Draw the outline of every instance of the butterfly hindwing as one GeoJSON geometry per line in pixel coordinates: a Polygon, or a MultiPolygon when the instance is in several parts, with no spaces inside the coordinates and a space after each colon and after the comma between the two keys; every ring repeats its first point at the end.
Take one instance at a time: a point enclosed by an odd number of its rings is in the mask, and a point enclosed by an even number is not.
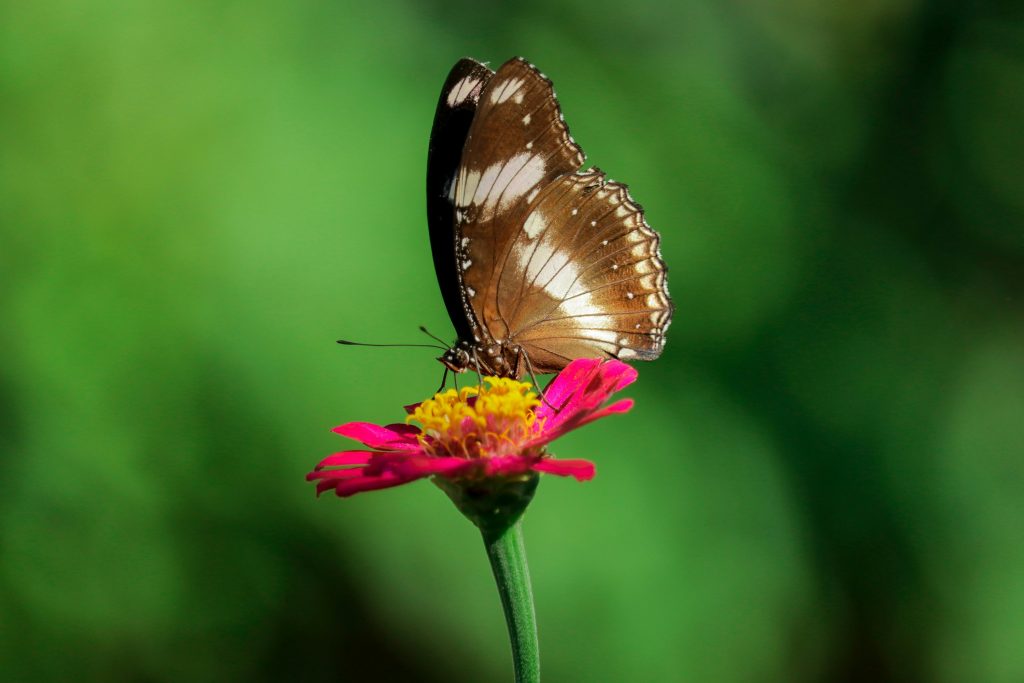
{"type": "Polygon", "coordinates": [[[659,236],[645,222],[641,208],[630,197],[625,186],[608,180],[600,170],[593,169],[559,178],[542,190],[508,251],[500,277],[498,307],[484,313],[484,325],[508,331],[509,337],[524,348],[537,371],[555,371],[567,363],[566,358],[605,356],[623,359],[654,359],[661,353],[672,309],[665,285],[665,268],[659,253],[659,236]]]}

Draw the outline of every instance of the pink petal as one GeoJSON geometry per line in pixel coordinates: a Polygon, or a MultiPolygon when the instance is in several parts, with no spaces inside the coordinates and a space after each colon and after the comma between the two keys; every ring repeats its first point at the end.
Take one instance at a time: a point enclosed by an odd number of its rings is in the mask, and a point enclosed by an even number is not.
{"type": "Polygon", "coordinates": [[[342,497],[347,497],[365,491],[378,490],[398,486],[414,480],[412,479],[406,479],[393,475],[387,475],[379,477],[368,477],[360,479],[338,482],[334,489],[337,496],[342,497]]]}
{"type": "Polygon", "coordinates": [[[592,415],[592,419],[596,419],[610,414],[623,413],[627,412],[632,409],[635,401],[631,398],[625,398],[615,402],[598,411],[592,415]]]}
{"type": "Polygon", "coordinates": [[[453,476],[473,467],[473,461],[464,458],[450,457],[439,457],[424,456],[404,459],[400,462],[395,462],[387,466],[387,470],[403,477],[418,478],[435,475],[453,476]]]}
{"type": "Polygon", "coordinates": [[[416,437],[420,430],[415,426],[403,424],[394,424],[382,426],[364,422],[349,422],[331,430],[336,433],[361,442],[370,447],[382,450],[403,451],[417,450],[421,447],[416,437]]]}
{"type": "Polygon", "coordinates": [[[477,461],[453,457],[435,457],[420,453],[399,452],[350,452],[337,454],[326,459],[350,460],[354,462],[364,460],[367,453],[369,457],[363,466],[340,469],[319,469],[306,475],[309,481],[318,480],[317,493],[333,489],[338,496],[345,497],[361,492],[392,487],[434,475],[457,477],[477,469],[482,461],[477,461]]]}
{"type": "Polygon", "coordinates": [[[516,455],[505,456],[486,458],[478,461],[483,467],[485,476],[511,476],[524,473],[530,471],[537,459],[516,455]]]}
{"type": "Polygon", "coordinates": [[[549,443],[567,433],[594,421],[610,415],[628,412],[634,405],[633,399],[626,398],[600,409],[589,412],[584,412],[573,415],[561,421],[550,421],[545,424],[543,430],[535,437],[525,444],[524,448],[539,446],[549,443]]]}
{"type": "Polygon", "coordinates": [[[335,488],[337,484],[335,481],[319,481],[316,486],[316,495],[319,496],[324,492],[335,488]]]}
{"type": "Polygon", "coordinates": [[[393,472],[408,468],[415,470],[418,463],[432,459],[431,456],[428,456],[421,452],[377,452],[365,468],[368,474],[376,476],[381,473],[389,471],[393,472]]]}
{"type": "Polygon", "coordinates": [[[611,393],[617,392],[636,381],[639,372],[634,368],[617,360],[613,360],[604,364],[605,372],[605,378],[612,382],[611,389],[611,393]]]}
{"type": "Polygon", "coordinates": [[[586,386],[597,372],[601,363],[600,359],[581,358],[573,361],[559,372],[544,390],[544,400],[535,413],[540,417],[549,417],[552,413],[562,410],[580,388],[586,386]]]}
{"type": "Polygon", "coordinates": [[[554,431],[563,423],[581,414],[597,410],[613,393],[633,382],[637,376],[636,370],[617,360],[602,362],[596,359],[577,359],[571,363],[556,377],[545,391],[545,401],[537,410],[538,418],[543,418],[544,432],[554,431]]]}
{"type": "Polygon", "coordinates": [[[615,402],[603,408],[584,414],[576,416],[576,419],[570,419],[563,423],[564,431],[568,431],[579,427],[612,414],[618,414],[625,413],[632,409],[635,401],[629,397],[615,402]]]}
{"type": "Polygon", "coordinates": [[[316,467],[317,470],[327,467],[350,465],[364,465],[369,463],[375,452],[369,451],[352,450],[333,454],[323,459],[316,467]]]}
{"type": "Polygon", "coordinates": [[[532,470],[559,476],[570,476],[581,482],[591,480],[595,475],[596,471],[594,463],[584,460],[560,460],[549,458],[545,458],[533,465],[532,470]]]}
{"type": "Polygon", "coordinates": [[[348,469],[322,470],[316,470],[307,474],[305,479],[308,481],[322,480],[323,481],[331,481],[365,476],[366,468],[350,468],[348,469]]]}

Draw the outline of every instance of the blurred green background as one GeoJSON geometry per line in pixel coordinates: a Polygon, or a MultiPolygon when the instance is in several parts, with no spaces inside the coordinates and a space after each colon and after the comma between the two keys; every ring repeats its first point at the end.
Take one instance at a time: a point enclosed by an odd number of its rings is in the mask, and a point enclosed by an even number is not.
{"type": "Polygon", "coordinates": [[[442,370],[427,349],[341,349],[333,340],[421,341],[416,324],[451,335],[431,266],[423,198],[427,139],[440,87],[454,60],[467,54],[493,63],[523,54],[554,79],[569,125],[593,163],[628,183],[662,237],[677,312],[663,359],[640,367],[634,412],[602,422],[557,443],[557,455],[595,459],[600,475],[589,484],[546,478],[525,521],[547,681],[912,681],[1018,683],[1024,679],[1024,134],[1024,23],[1020,5],[901,0],[863,2],[521,2],[507,9],[475,2],[7,2],[0,15],[0,681],[497,681],[511,678],[505,627],[478,534],[428,482],[342,501],[315,497],[302,476],[323,456],[348,445],[328,429],[348,420],[391,421],[434,389],[442,370]]]}

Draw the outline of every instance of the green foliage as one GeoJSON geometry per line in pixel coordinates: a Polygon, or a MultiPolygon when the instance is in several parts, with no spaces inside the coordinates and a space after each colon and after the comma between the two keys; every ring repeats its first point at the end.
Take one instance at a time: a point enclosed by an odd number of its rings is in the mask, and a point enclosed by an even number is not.
{"type": "Polygon", "coordinates": [[[885,3],[518,3],[505,9],[473,3],[63,2],[0,5],[0,350],[0,679],[15,681],[482,681],[510,677],[503,620],[477,530],[429,483],[345,500],[317,499],[302,476],[325,454],[347,446],[327,428],[348,420],[392,421],[435,388],[442,369],[423,349],[339,349],[334,338],[419,342],[418,323],[447,337],[450,327],[433,280],[422,198],[427,138],[440,85],[452,62],[465,54],[497,63],[521,53],[553,77],[570,126],[592,162],[628,184],[662,237],[677,312],[663,359],[640,367],[634,412],[598,423],[555,444],[557,455],[595,459],[600,475],[587,485],[547,478],[523,522],[533,575],[545,678],[552,681],[911,681],[1012,683],[1024,679],[1024,585],[1021,512],[1024,391],[1024,150],[1021,138],[1024,24],[1019,13],[907,0],[885,3]]]}

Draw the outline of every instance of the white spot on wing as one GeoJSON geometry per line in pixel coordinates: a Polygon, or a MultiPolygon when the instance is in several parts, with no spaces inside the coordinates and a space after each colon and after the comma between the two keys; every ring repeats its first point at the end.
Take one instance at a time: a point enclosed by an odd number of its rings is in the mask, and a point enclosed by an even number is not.
{"type": "Polygon", "coordinates": [[[488,193],[488,210],[494,210],[493,202],[500,197],[500,203],[496,208],[504,210],[518,201],[529,191],[534,188],[544,175],[546,167],[546,160],[542,157],[528,152],[524,152],[511,158],[494,183],[495,191],[488,193]]]}
{"type": "MultiPolygon", "coordinates": [[[[602,342],[615,343],[617,334],[612,328],[616,322],[605,314],[601,306],[594,301],[592,293],[586,290],[586,285],[580,282],[580,265],[572,260],[570,251],[557,249],[546,234],[538,232],[540,239],[535,248],[513,252],[520,261],[519,266],[524,272],[526,281],[542,289],[546,294],[559,303],[557,311],[552,313],[552,317],[583,316],[589,335],[602,342]]],[[[538,215],[535,211],[530,218],[538,215]]]]}
{"type": "Polygon", "coordinates": [[[622,348],[618,354],[618,359],[629,360],[637,358],[637,353],[633,349],[627,348],[622,348]]]}
{"type": "Polygon", "coordinates": [[[449,92],[447,98],[447,103],[449,107],[456,107],[468,98],[476,87],[481,83],[481,78],[474,76],[466,76],[457,83],[449,92]]]}
{"type": "Polygon", "coordinates": [[[459,172],[458,185],[456,200],[456,205],[464,208],[474,201],[474,196],[479,186],[482,174],[478,171],[470,171],[467,167],[462,167],[459,172]]]}
{"type": "Polygon", "coordinates": [[[522,121],[524,125],[529,125],[532,119],[531,115],[527,113],[527,115],[523,117],[522,121]]]}
{"type": "Polygon", "coordinates": [[[474,186],[474,193],[462,192],[461,185],[457,194],[459,195],[457,203],[465,206],[471,204],[480,205],[493,187],[498,176],[501,172],[504,166],[503,162],[496,162],[487,167],[479,176],[478,180],[474,186]]]}
{"type": "Polygon", "coordinates": [[[529,239],[534,239],[548,227],[542,214],[538,211],[533,211],[528,217],[524,224],[523,229],[529,239]]]}
{"type": "Polygon", "coordinates": [[[521,88],[524,83],[524,79],[519,78],[506,82],[501,88],[496,87],[491,94],[491,103],[498,104],[505,102],[517,92],[521,88]]]}

